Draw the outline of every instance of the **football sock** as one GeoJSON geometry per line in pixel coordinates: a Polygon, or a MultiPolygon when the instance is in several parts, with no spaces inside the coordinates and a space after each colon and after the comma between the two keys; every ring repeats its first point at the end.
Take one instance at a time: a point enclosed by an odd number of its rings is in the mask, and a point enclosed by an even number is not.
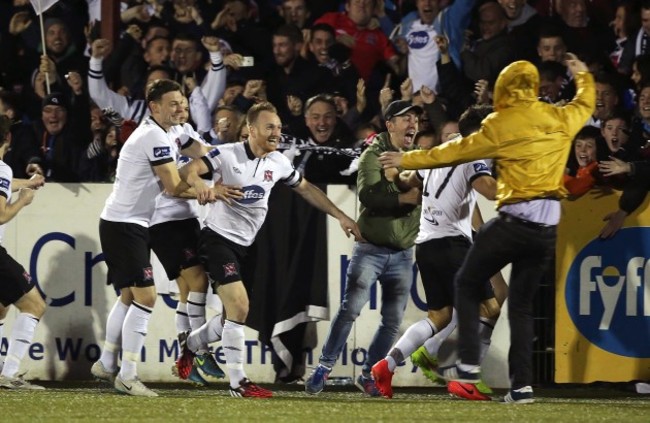
{"type": "Polygon", "coordinates": [[[198,351],[201,345],[206,345],[221,340],[224,328],[224,323],[222,319],[222,315],[216,315],[209,321],[203,325],[197,330],[193,331],[191,335],[188,338],[188,348],[192,351],[198,351]]]}
{"type": "Polygon", "coordinates": [[[8,347],[5,361],[1,375],[7,377],[15,377],[20,365],[21,361],[27,352],[30,346],[34,336],[35,329],[40,319],[28,313],[19,313],[15,320],[10,334],[8,347]]]}
{"type": "Polygon", "coordinates": [[[143,305],[133,301],[125,317],[122,332],[122,348],[123,352],[122,361],[122,365],[120,371],[120,375],[123,380],[133,380],[137,375],[136,362],[139,360],[142,348],[146,337],[148,324],[152,313],[152,308],[143,305]]]}
{"type": "Polygon", "coordinates": [[[451,320],[449,324],[438,332],[435,335],[424,342],[424,346],[430,356],[434,357],[438,355],[438,352],[442,344],[449,336],[453,332],[457,325],[457,314],[455,308],[453,311],[451,320]]]}
{"type": "Polygon", "coordinates": [[[188,316],[187,307],[187,303],[183,303],[179,301],[176,308],[175,319],[175,323],[177,334],[181,334],[191,330],[190,321],[188,316]]]}
{"type": "Polygon", "coordinates": [[[480,317],[479,331],[480,347],[479,359],[479,363],[482,363],[489,349],[491,342],[491,338],[495,324],[496,324],[496,320],[483,317],[480,317]]]}
{"type": "Polygon", "coordinates": [[[391,372],[394,372],[396,366],[412,353],[428,339],[434,335],[437,331],[434,323],[428,318],[426,318],[411,325],[393,347],[387,357],[388,367],[391,372]],[[388,360],[389,357],[394,360],[388,360]]]}
{"type": "Polygon", "coordinates": [[[122,331],[124,320],[129,309],[129,306],[123,303],[120,298],[118,298],[109,314],[107,319],[105,340],[100,359],[105,369],[111,372],[115,371],[117,367],[117,356],[121,347],[122,331]]]}
{"type": "Polygon", "coordinates": [[[226,320],[223,329],[223,333],[222,344],[225,355],[227,369],[230,381],[230,385],[232,389],[239,387],[239,383],[246,375],[243,369],[245,341],[244,325],[230,320],[226,320]]]}
{"type": "MultiPolygon", "coordinates": [[[[199,292],[189,292],[187,302],[187,311],[192,331],[196,331],[206,323],[205,311],[206,301],[206,294],[199,292]]],[[[198,347],[196,351],[201,354],[208,351],[207,343],[201,343],[198,347]]]]}

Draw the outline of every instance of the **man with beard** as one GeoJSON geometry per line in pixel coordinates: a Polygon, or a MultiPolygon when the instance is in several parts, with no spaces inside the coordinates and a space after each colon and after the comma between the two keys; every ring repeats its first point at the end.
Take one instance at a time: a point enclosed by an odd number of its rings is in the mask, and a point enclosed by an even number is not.
{"type": "MultiPolygon", "coordinates": [[[[245,340],[244,327],[249,310],[249,298],[241,276],[242,264],[267,214],[270,191],[276,183],[281,182],[292,188],[313,206],[337,219],[347,236],[354,235],[356,240],[361,240],[361,235],[357,224],[333,204],[324,193],[306,180],[293,167],[289,159],[276,150],[280,140],[281,122],[274,106],[266,101],[252,106],[247,113],[247,122],[251,133],[247,142],[226,144],[214,149],[201,160],[195,160],[183,168],[181,173],[189,185],[195,189],[199,203],[205,203],[213,195],[199,175],[211,172],[215,182],[242,187],[243,197],[234,201],[215,202],[210,207],[200,238],[199,255],[206,268],[214,290],[222,300],[226,318],[222,321],[220,316],[211,322],[216,339],[221,338],[230,382],[230,395],[236,397],[267,398],[272,396],[272,392],[255,384],[248,379],[243,367],[245,359],[245,340]]],[[[196,333],[191,333],[182,356],[177,363],[180,374],[185,374],[192,363],[192,341],[196,333]]]]}
{"type": "Polygon", "coordinates": [[[381,396],[370,373],[373,365],[387,354],[398,333],[413,280],[413,247],[418,231],[420,211],[420,190],[413,187],[402,193],[397,183],[399,178],[397,169],[383,170],[378,160],[381,153],[388,151],[407,151],[413,148],[415,135],[418,129],[418,116],[423,110],[407,101],[393,101],[384,110],[387,132],[380,133],[360,157],[357,181],[360,205],[359,226],[365,242],[356,242],[348,269],[344,295],[339,310],[332,323],[319,360],[319,364],[305,383],[305,391],[310,394],[318,394],[324,389],[325,383],[345,345],[353,324],[370,297],[370,289],[377,280],[382,286],[381,322],[368,349],[368,353],[360,375],[356,379],[356,386],[368,396],[381,396]]]}
{"type": "MultiPolygon", "coordinates": [[[[72,71],[79,72],[83,77],[87,76],[88,62],[81,52],[72,41],[69,29],[63,21],[57,18],[48,18],[44,24],[46,52],[38,58],[43,69],[43,62],[49,62],[48,69],[48,73],[49,81],[52,91],[61,91],[68,96],[71,90],[66,81],[65,75],[72,71]]],[[[31,59],[35,64],[37,60],[35,57],[31,59]]],[[[35,78],[37,74],[36,72],[31,76],[35,78]]],[[[34,67],[38,70],[38,65],[34,67]]]]}

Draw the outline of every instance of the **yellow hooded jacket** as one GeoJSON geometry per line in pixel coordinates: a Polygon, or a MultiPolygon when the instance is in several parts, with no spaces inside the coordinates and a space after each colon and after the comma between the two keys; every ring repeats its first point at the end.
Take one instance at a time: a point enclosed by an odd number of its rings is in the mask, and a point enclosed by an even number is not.
{"type": "Polygon", "coordinates": [[[487,158],[496,159],[497,171],[497,206],[540,198],[562,198],[568,193],[563,184],[563,177],[573,138],[593,113],[596,100],[594,78],[589,72],[580,72],[574,75],[577,92],[571,102],[561,108],[538,100],[539,76],[536,67],[528,61],[517,61],[504,68],[496,81],[494,93],[494,112],[484,119],[479,131],[456,141],[447,142],[435,148],[404,153],[401,166],[406,169],[420,169],[441,167],[487,158]]]}

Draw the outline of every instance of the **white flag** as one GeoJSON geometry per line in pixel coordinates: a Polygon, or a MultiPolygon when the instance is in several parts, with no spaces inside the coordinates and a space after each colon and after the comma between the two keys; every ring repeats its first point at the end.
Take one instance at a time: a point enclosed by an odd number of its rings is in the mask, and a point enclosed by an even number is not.
{"type": "Polygon", "coordinates": [[[37,15],[40,15],[46,11],[59,1],[57,0],[30,0],[31,3],[34,8],[37,15]]]}

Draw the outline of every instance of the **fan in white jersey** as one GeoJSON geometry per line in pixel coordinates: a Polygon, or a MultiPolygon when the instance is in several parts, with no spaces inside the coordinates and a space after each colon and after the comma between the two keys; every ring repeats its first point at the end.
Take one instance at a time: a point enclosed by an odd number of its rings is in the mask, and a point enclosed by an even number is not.
{"type": "MultiPolygon", "coordinates": [[[[382,394],[388,398],[392,397],[391,378],[398,364],[413,353],[427,341],[437,335],[437,347],[457,325],[453,314],[454,294],[454,277],[472,243],[472,215],[476,205],[476,191],[492,201],[496,195],[496,183],[484,161],[480,160],[449,167],[404,173],[401,177],[404,185],[422,187],[422,208],[419,233],[416,241],[416,261],[420,272],[428,307],[428,317],[410,326],[389,352],[387,356],[373,367],[373,375],[382,394]]],[[[482,358],[487,352],[493,328],[500,311],[500,306],[495,297],[490,281],[486,281],[486,287],[481,315],[482,358]]],[[[478,129],[483,118],[492,111],[492,106],[473,106],[462,115],[459,124],[463,135],[471,133],[478,129]]],[[[475,400],[490,400],[476,385],[450,382],[447,389],[454,395],[475,400]]],[[[419,366],[419,361],[426,359],[435,366],[436,360],[431,354],[412,356],[413,363],[419,366]]]]}
{"type": "MultiPolygon", "coordinates": [[[[195,190],[200,203],[211,200],[214,194],[199,176],[207,172],[213,172],[215,183],[240,186],[244,196],[238,200],[212,203],[201,234],[199,252],[214,288],[223,302],[226,320],[220,329],[230,383],[230,392],[233,397],[272,397],[272,392],[256,385],[247,378],[243,366],[245,355],[244,326],[248,312],[248,294],[241,280],[240,265],[266,216],[271,189],[279,181],[293,188],[310,204],[337,219],[348,237],[351,233],[358,239],[362,238],[355,222],[334,205],[323,192],[307,181],[294,169],[289,159],[276,150],[280,141],[281,123],[274,106],[265,102],[254,105],[248,112],[247,121],[250,131],[249,141],[219,146],[202,159],[193,161],[181,170],[182,175],[195,190]]],[[[191,355],[185,352],[178,363],[180,373],[191,364],[191,355]]],[[[192,345],[196,334],[192,333],[188,339],[188,350],[192,345]]]]}
{"type": "MultiPolygon", "coordinates": [[[[5,358],[0,358],[0,388],[15,389],[45,389],[40,386],[32,384],[22,379],[18,374],[19,367],[31,344],[36,327],[45,310],[46,306],[35,284],[26,270],[9,255],[4,247],[0,246],[0,339],[2,339],[5,318],[9,307],[12,303],[19,311],[8,337],[8,345],[5,358]]],[[[34,197],[34,190],[44,185],[44,179],[42,175],[34,175],[30,180],[14,179],[12,169],[1,160],[10,147],[11,137],[10,129],[11,125],[11,120],[5,116],[0,115],[0,243],[5,232],[5,224],[18,214],[22,208],[30,204],[34,197]],[[12,195],[14,191],[19,191],[17,198],[11,203],[12,195]]]]}
{"type": "MultiPolygon", "coordinates": [[[[109,89],[103,74],[102,61],[111,52],[111,42],[106,39],[98,39],[93,42],[91,47],[92,51],[89,63],[88,80],[89,93],[93,101],[101,108],[111,108],[117,112],[126,119],[139,123],[149,115],[150,111],[147,105],[147,100],[123,96],[109,89]]],[[[192,114],[199,130],[204,133],[211,129],[210,115],[218,101],[224,94],[226,85],[226,71],[220,49],[219,38],[210,36],[201,38],[202,45],[209,51],[211,67],[201,85],[194,88],[190,95],[192,114]]],[[[161,66],[152,66],[148,72],[146,85],[158,78],[170,78],[171,74],[169,68],[161,66]]]]}
{"type": "MultiPolygon", "coordinates": [[[[140,382],[137,374],[136,363],[139,359],[156,295],[150,259],[149,228],[155,205],[156,196],[163,190],[174,195],[193,197],[193,192],[185,192],[186,185],[181,183],[173,154],[175,147],[169,139],[167,132],[171,127],[180,123],[184,109],[184,98],[179,84],[169,80],[156,80],[147,86],[147,102],[151,115],[133,133],[125,143],[120,153],[112,192],[107,200],[100,219],[100,239],[108,270],[108,282],[121,292],[107,319],[106,337],[100,359],[91,367],[91,372],[96,378],[111,381],[117,390],[131,395],[148,396],[158,396],[140,382]],[[122,364],[117,376],[117,355],[121,340],[122,364]]],[[[188,137],[178,139],[178,148],[186,155],[193,158],[201,157],[207,151],[204,146],[188,137]]]]}

